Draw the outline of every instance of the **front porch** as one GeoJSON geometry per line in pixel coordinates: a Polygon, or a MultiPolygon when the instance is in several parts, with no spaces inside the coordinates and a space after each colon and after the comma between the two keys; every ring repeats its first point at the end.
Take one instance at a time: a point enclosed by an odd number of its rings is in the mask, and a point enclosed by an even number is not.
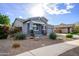
{"type": "Polygon", "coordinates": [[[27,33],[30,34],[30,30],[33,30],[35,35],[37,36],[38,35],[47,35],[47,29],[46,24],[35,22],[29,22],[31,23],[27,23],[27,33]]]}

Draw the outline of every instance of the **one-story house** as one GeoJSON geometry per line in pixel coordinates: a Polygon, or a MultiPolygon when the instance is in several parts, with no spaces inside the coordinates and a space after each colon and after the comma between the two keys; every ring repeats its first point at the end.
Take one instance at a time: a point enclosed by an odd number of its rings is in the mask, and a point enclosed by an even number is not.
{"type": "Polygon", "coordinates": [[[48,27],[48,22],[47,24],[48,20],[44,17],[34,17],[26,19],[16,18],[12,25],[12,28],[16,28],[15,27],[19,28],[22,32],[26,34],[30,34],[30,30],[33,30],[35,34],[40,35],[38,34],[43,35],[47,35],[50,29],[51,33],[53,29],[53,28],[54,27],[50,28],[51,26],[48,27]],[[48,31],[48,29],[49,29],[49,30],[48,31]]]}
{"type": "Polygon", "coordinates": [[[68,33],[73,32],[73,25],[75,24],[65,24],[61,23],[60,25],[55,25],[53,29],[55,31],[53,32],[60,33],[68,33]]]}

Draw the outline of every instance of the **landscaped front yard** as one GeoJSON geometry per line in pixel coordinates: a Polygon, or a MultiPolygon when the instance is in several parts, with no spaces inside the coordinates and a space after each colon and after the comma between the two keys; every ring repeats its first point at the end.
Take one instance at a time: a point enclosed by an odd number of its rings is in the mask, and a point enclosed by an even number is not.
{"type": "Polygon", "coordinates": [[[63,42],[65,41],[63,40],[53,40],[46,38],[48,37],[44,37],[38,40],[31,39],[27,38],[26,40],[12,40],[10,39],[0,40],[0,55],[16,55],[20,53],[22,53],[26,51],[27,51],[38,48],[49,45],[58,43],[63,42]],[[21,46],[17,48],[13,48],[12,45],[16,43],[17,43],[21,46]]]}

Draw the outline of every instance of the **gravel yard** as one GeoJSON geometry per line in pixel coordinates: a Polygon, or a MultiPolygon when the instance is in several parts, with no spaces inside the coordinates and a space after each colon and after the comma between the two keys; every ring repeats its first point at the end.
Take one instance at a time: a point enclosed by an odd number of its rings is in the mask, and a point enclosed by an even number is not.
{"type": "Polygon", "coordinates": [[[14,55],[25,52],[26,51],[32,50],[37,48],[49,45],[59,43],[64,42],[64,40],[51,40],[46,37],[42,37],[44,38],[40,38],[39,40],[30,39],[28,38],[25,40],[9,40],[11,39],[0,40],[0,55],[4,56],[13,55],[14,55]],[[18,48],[12,48],[13,43],[19,43],[20,45],[20,47],[18,48]]]}

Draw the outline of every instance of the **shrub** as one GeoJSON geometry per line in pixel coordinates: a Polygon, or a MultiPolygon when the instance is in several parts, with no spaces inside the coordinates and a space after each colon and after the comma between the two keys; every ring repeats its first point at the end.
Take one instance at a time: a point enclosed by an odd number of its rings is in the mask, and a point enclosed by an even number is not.
{"type": "Polygon", "coordinates": [[[9,31],[9,27],[7,26],[0,26],[0,39],[6,39],[8,35],[9,31]]]}
{"type": "Polygon", "coordinates": [[[49,36],[49,38],[55,40],[57,37],[56,33],[50,33],[49,36]]]}
{"type": "Polygon", "coordinates": [[[78,36],[79,34],[79,33],[77,34],[78,36]]]}
{"type": "Polygon", "coordinates": [[[12,34],[14,34],[14,30],[10,30],[9,32],[10,36],[12,34]]]}
{"type": "Polygon", "coordinates": [[[79,33],[79,25],[77,24],[76,23],[73,27],[74,31],[73,29],[73,32],[78,33],[79,33]]]}
{"type": "Polygon", "coordinates": [[[68,34],[75,34],[79,33],[74,31],[70,33],[68,34]]]}
{"type": "Polygon", "coordinates": [[[17,33],[21,31],[19,28],[20,27],[15,27],[14,32],[15,33],[17,33]]]}
{"type": "Polygon", "coordinates": [[[72,38],[74,36],[71,34],[67,34],[66,37],[68,38],[72,38]]]}
{"type": "Polygon", "coordinates": [[[20,33],[21,32],[15,34],[15,39],[18,40],[22,40],[26,38],[26,34],[20,33]]]}
{"type": "Polygon", "coordinates": [[[14,43],[12,46],[12,48],[19,48],[20,46],[20,44],[18,43],[14,43]]]}
{"type": "Polygon", "coordinates": [[[8,35],[9,28],[10,24],[10,20],[8,16],[6,15],[4,15],[0,13],[0,39],[6,39],[8,35]]]}
{"type": "Polygon", "coordinates": [[[21,29],[19,29],[15,27],[15,28],[10,30],[10,34],[14,34],[22,31],[19,30],[21,29]]]}

